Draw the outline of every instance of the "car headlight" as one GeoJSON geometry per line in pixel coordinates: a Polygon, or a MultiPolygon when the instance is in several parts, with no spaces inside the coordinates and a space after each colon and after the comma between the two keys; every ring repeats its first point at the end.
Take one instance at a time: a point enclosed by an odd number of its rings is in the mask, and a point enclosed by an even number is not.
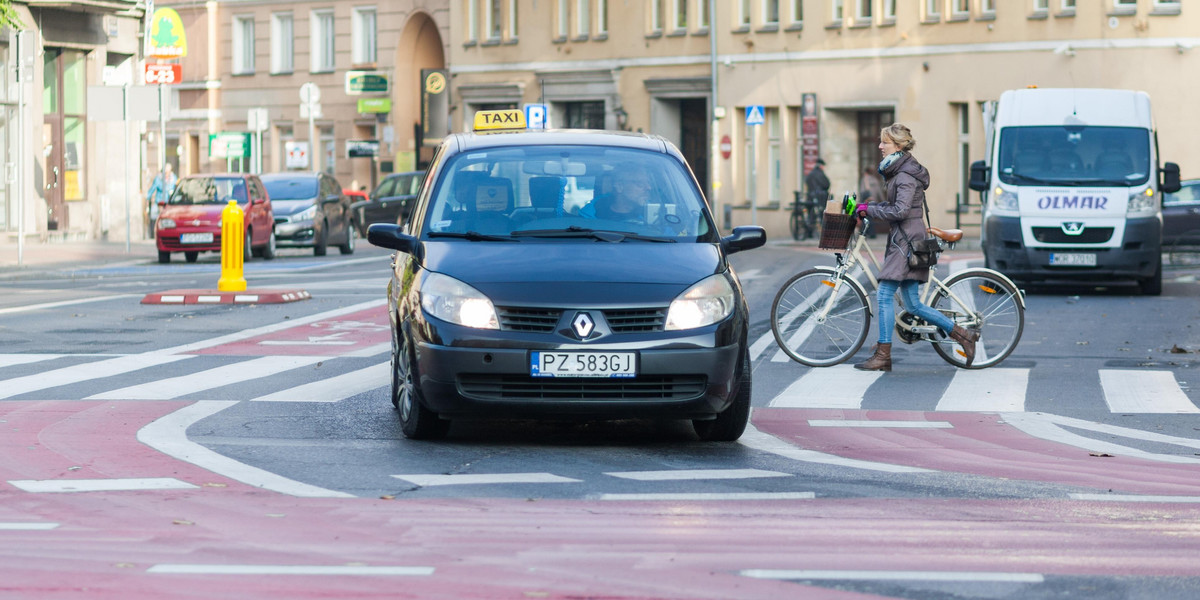
{"type": "Polygon", "coordinates": [[[316,210],[316,205],[307,208],[291,216],[289,221],[294,222],[309,220],[313,220],[315,218],[316,210]]]}
{"type": "Polygon", "coordinates": [[[1157,200],[1153,187],[1149,187],[1130,194],[1127,209],[1127,216],[1153,216],[1157,210],[1157,200]]]}
{"type": "Polygon", "coordinates": [[[431,272],[426,275],[420,287],[420,295],[422,308],[431,315],[439,319],[464,326],[483,329],[500,329],[493,303],[484,295],[467,284],[447,276],[431,272]]]}
{"type": "Polygon", "coordinates": [[[158,229],[168,229],[175,228],[176,224],[174,220],[169,218],[163,218],[158,220],[158,229]]]}
{"type": "Polygon", "coordinates": [[[706,326],[721,321],[730,315],[734,309],[735,295],[729,280],[722,274],[715,274],[691,286],[674,300],[669,307],[665,326],[665,330],[684,330],[706,326]]]}
{"type": "Polygon", "coordinates": [[[990,199],[991,209],[1003,211],[1018,211],[1018,196],[1015,192],[1009,191],[997,186],[993,191],[990,199]]]}

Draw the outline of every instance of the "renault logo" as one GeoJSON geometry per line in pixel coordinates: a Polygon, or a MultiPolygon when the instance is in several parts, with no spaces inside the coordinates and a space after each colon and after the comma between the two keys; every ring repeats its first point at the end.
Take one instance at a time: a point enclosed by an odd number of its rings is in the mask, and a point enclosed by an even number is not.
{"type": "Polygon", "coordinates": [[[588,313],[582,312],[576,314],[572,322],[573,330],[580,339],[586,339],[595,328],[595,323],[588,313]]]}
{"type": "Polygon", "coordinates": [[[1064,234],[1074,236],[1082,234],[1084,229],[1084,222],[1062,222],[1061,228],[1064,234]]]}

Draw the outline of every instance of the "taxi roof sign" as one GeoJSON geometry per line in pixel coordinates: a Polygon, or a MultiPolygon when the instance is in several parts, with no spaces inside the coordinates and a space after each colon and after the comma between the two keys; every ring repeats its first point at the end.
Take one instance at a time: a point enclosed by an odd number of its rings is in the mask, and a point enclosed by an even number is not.
{"type": "Polygon", "coordinates": [[[474,131],[486,131],[523,130],[527,128],[524,111],[517,109],[502,110],[480,111],[475,114],[474,131]]]}

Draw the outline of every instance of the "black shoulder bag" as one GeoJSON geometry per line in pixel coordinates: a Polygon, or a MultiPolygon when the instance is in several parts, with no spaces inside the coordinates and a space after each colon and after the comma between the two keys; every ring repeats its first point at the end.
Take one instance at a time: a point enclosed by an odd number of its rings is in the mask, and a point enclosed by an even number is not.
{"type": "MultiPolygon", "coordinates": [[[[908,239],[907,263],[910,269],[926,269],[937,264],[939,255],[942,250],[939,238],[927,235],[926,237],[914,243],[912,239],[908,239]]],[[[923,199],[923,206],[927,228],[931,226],[927,204],[923,199]]]]}

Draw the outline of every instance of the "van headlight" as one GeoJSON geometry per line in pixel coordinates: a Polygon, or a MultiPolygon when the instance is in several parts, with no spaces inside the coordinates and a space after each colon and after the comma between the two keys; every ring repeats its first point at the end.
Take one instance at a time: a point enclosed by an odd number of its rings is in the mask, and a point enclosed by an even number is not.
{"type": "Polygon", "coordinates": [[[691,286],[674,300],[669,307],[665,326],[665,330],[684,330],[707,326],[727,318],[733,312],[735,297],[734,290],[728,279],[722,274],[715,274],[691,286]]]}
{"type": "Polygon", "coordinates": [[[425,277],[419,290],[422,308],[431,315],[441,320],[468,327],[499,330],[498,319],[492,302],[478,290],[456,279],[437,273],[429,272],[425,277]]]}
{"type": "Polygon", "coordinates": [[[1148,187],[1143,190],[1139,190],[1130,194],[1127,209],[1127,216],[1134,217],[1146,217],[1155,215],[1158,209],[1157,202],[1157,197],[1152,187],[1148,187]]]}
{"type": "Polygon", "coordinates": [[[1006,190],[998,185],[993,191],[990,200],[992,210],[1011,211],[1017,211],[1019,206],[1018,199],[1018,195],[1014,192],[1006,190]]]}

